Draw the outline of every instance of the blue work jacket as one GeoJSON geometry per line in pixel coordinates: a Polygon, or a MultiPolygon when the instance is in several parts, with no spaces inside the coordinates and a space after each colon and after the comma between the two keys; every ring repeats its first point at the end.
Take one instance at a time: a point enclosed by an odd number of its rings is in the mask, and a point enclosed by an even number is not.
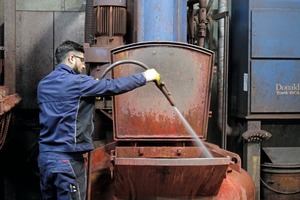
{"type": "Polygon", "coordinates": [[[93,150],[93,140],[92,142],[94,128],[93,119],[95,96],[103,96],[120,94],[129,91],[146,84],[146,78],[141,74],[135,74],[130,76],[117,78],[118,79],[107,79],[95,80],[93,77],[82,74],[77,74],[73,69],[68,66],[63,64],[59,64],[54,71],[41,80],[38,86],[37,95],[40,112],[40,123],[42,127],[39,139],[39,148],[40,152],[50,151],[59,152],[87,152],[93,150]]]}

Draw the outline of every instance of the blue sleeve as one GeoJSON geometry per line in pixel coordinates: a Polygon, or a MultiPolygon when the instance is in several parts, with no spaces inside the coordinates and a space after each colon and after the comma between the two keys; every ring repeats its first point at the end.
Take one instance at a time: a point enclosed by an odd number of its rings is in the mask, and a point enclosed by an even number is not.
{"type": "Polygon", "coordinates": [[[96,80],[92,77],[91,76],[83,75],[78,76],[80,84],[81,97],[82,96],[105,96],[121,94],[142,86],[146,84],[146,80],[144,76],[140,73],[138,74],[134,74],[130,76],[118,77],[120,78],[112,79],[104,79],[96,80]]]}

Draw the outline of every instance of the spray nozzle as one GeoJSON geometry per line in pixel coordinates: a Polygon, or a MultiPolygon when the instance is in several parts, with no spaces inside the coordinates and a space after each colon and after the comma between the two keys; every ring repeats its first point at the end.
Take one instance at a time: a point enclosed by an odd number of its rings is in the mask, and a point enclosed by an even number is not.
{"type": "Polygon", "coordinates": [[[175,104],[173,100],[170,95],[171,95],[166,86],[164,82],[162,81],[158,82],[160,83],[156,82],[155,83],[156,85],[161,91],[165,96],[172,106],[175,106],[175,104]]]}

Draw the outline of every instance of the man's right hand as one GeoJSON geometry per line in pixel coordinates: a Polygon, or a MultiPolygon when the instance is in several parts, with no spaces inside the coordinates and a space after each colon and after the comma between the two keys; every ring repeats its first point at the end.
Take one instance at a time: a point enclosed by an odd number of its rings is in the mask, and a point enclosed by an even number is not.
{"type": "Polygon", "coordinates": [[[156,70],[152,68],[153,69],[149,69],[142,73],[146,79],[147,82],[154,81],[158,84],[160,83],[160,75],[156,70]]]}

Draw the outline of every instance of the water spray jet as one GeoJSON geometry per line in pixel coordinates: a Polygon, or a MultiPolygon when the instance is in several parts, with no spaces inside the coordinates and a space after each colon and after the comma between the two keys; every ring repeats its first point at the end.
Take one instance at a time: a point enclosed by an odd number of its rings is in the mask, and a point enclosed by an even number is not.
{"type": "MultiPolygon", "coordinates": [[[[158,81],[160,82],[155,81],[155,83],[157,87],[164,95],[174,109],[180,120],[183,124],[188,132],[195,140],[195,142],[198,147],[203,149],[203,156],[207,158],[211,158],[213,157],[199,137],[198,137],[196,133],[187,121],[183,116],[176,106],[172,97],[171,98],[171,94],[163,81],[158,81]]],[[[141,62],[134,60],[123,60],[116,62],[107,67],[106,69],[101,76],[100,79],[105,77],[107,73],[115,67],[121,64],[135,64],[141,67],[146,70],[151,68],[148,67],[148,66],[141,62]]]]}

